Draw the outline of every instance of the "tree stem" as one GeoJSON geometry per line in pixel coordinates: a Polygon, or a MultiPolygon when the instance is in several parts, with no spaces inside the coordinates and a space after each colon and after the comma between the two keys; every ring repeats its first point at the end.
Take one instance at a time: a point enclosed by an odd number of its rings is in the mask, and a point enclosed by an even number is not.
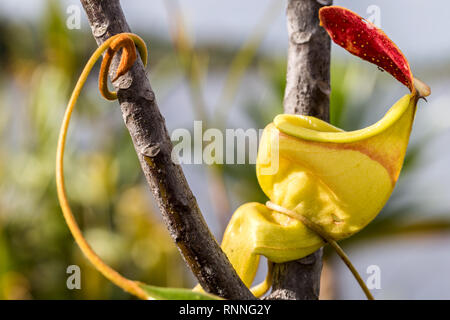
{"type": "MultiPolygon", "coordinates": [[[[165,223],[171,235],[183,257],[203,288],[208,292],[229,299],[255,299],[242,282],[211,233],[199,209],[197,202],[188,185],[180,165],[174,163],[171,158],[172,144],[168,134],[164,119],[160,112],[152,89],[141,61],[136,61],[131,70],[113,83],[118,93],[118,98],[126,127],[129,131],[144,174],[159,207],[165,223]]],[[[98,45],[116,33],[131,32],[122,11],[119,0],[80,0],[88,16],[92,31],[98,45]]],[[[114,75],[119,58],[115,57],[110,69],[110,77],[114,75]]]]}
{"type": "MultiPolygon", "coordinates": [[[[332,0],[327,1],[321,0],[288,0],[287,15],[287,26],[289,39],[287,73],[287,78],[284,101],[284,109],[285,113],[314,116],[325,121],[329,121],[330,73],[330,64],[331,42],[327,33],[319,24],[318,11],[323,5],[332,5],[332,0]]],[[[320,292],[320,279],[322,267],[322,248],[314,253],[300,260],[274,265],[273,290],[268,299],[276,299],[317,300],[320,292]]]]}

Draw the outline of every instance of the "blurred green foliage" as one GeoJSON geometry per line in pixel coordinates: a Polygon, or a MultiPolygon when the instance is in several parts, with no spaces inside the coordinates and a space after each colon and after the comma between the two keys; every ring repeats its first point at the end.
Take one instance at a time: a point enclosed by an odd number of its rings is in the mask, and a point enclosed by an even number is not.
{"type": "MultiPolygon", "coordinates": [[[[65,106],[72,88],[84,63],[95,46],[91,34],[66,29],[63,11],[56,1],[51,1],[38,27],[31,25],[18,25],[3,19],[0,25],[0,52],[3,71],[0,79],[0,299],[60,299],[131,298],[114,286],[88,264],[76,246],[63,220],[56,196],[54,170],[57,135],[65,106]],[[66,286],[66,268],[73,264],[80,265],[82,272],[82,290],[68,290],[66,286]],[[20,33],[21,37],[11,36],[20,33]]],[[[156,285],[178,287],[190,285],[186,270],[178,253],[160,220],[150,197],[150,193],[143,180],[130,138],[122,123],[120,111],[102,100],[96,90],[95,74],[85,90],[70,131],[66,170],[70,200],[77,214],[77,218],[89,242],[108,263],[128,277],[156,285]]]]}

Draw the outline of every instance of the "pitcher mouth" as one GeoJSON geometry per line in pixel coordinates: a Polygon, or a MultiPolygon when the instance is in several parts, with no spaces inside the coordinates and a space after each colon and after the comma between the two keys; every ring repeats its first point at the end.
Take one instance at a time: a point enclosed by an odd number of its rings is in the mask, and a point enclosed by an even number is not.
{"type": "Polygon", "coordinates": [[[388,110],[384,117],[377,122],[365,128],[353,131],[344,131],[333,126],[317,118],[308,116],[281,114],[276,116],[273,122],[278,130],[285,134],[298,138],[310,141],[334,143],[347,143],[360,141],[376,135],[386,130],[395,124],[409,108],[415,108],[419,96],[408,94],[403,97],[388,110]],[[321,128],[329,128],[329,131],[317,130],[311,129],[311,122],[321,128]]]}

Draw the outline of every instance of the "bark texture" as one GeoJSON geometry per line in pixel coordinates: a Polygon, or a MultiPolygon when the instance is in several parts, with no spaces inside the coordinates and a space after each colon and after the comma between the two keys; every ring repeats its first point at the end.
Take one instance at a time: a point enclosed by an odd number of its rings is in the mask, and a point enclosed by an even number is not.
{"type": "Polygon", "coordinates": [[[287,11],[287,25],[289,40],[288,55],[287,78],[284,102],[284,107],[285,113],[314,116],[325,121],[329,121],[330,73],[330,55],[331,41],[325,30],[319,25],[318,10],[325,4],[332,4],[332,1],[318,0],[289,0],[287,11]]]}
{"type": "MultiPolygon", "coordinates": [[[[164,119],[159,110],[154,94],[142,63],[138,60],[128,73],[116,80],[113,84],[118,92],[118,97],[125,124],[130,134],[145,177],[157,202],[164,220],[172,237],[186,262],[204,289],[209,292],[230,299],[254,299],[254,297],[241,281],[215,239],[209,230],[199,209],[196,199],[190,189],[180,166],[172,162],[171,158],[172,144],[167,131],[164,119]]],[[[81,0],[91,26],[92,32],[98,44],[115,34],[123,32],[131,32],[118,0],[81,0]]],[[[113,61],[110,77],[118,64],[118,56],[113,61]]]]}
{"type": "MultiPolygon", "coordinates": [[[[332,0],[289,0],[287,10],[287,26],[289,39],[287,73],[287,80],[284,101],[284,113],[314,116],[325,121],[329,121],[330,80],[330,61],[331,41],[327,33],[319,24],[318,11],[323,5],[332,5],[332,0]]],[[[322,248],[314,253],[300,260],[274,265],[273,289],[268,298],[273,299],[306,300],[318,300],[320,290],[320,279],[322,267],[322,248]]]]}

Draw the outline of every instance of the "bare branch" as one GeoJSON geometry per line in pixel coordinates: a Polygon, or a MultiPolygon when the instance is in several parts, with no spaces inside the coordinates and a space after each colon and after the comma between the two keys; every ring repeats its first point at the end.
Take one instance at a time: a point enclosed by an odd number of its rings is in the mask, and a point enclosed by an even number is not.
{"type": "Polygon", "coordinates": [[[287,79],[284,102],[284,108],[286,113],[308,115],[316,117],[329,122],[330,71],[330,55],[331,41],[325,30],[319,25],[318,10],[325,4],[332,4],[331,0],[327,1],[321,0],[289,0],[289,4],[287,10],[287,25],[289,40],[288,56],[287,79]]]}
{"type": "MultiPolygon", "coordinates": [[[[230,299],[254,299],[254,297],[241,281],[223,252],[209,230],[200,211],[196,200],[190,189],[180,166],[173,163],[171,159],[172,143],[168,134],[164,119],[160,113],[156,100],[143,66],[139,60],[130,71],[113,83],[118,92],[118,96],[125,124],[129,131],[143,171],[157,202],[165,222],[183,257],[202,286],[206,291],[230,299]]],[[[95,38],[98,44],[116,33],[131,32],[121,8],[119,0],[80,0],[86,12],[95,38]]],[[[111,75],[116,69],[118,62],[117,56],[111,67],[111,75]]]]}
{"type": "MultiPolygon", "coordinates": [[[[287,25],[289,40],[287,75],[287,80],[284,101],[284,109],[286,113],[308,115],[316,117],[329,122],[330,69],[330,54],[331,42],[325,30],[319,26],[318,11],[323,5],[331,5],[333,0],[289,0],[287,11],[287,25]]],[[[305,300],[318,299],[320,287],[320,278],[322,266],[322,248],[309,256],[299,260],[281,264],[274,264],[273,290],[268,299],[288,299],[305,300]]]]}

